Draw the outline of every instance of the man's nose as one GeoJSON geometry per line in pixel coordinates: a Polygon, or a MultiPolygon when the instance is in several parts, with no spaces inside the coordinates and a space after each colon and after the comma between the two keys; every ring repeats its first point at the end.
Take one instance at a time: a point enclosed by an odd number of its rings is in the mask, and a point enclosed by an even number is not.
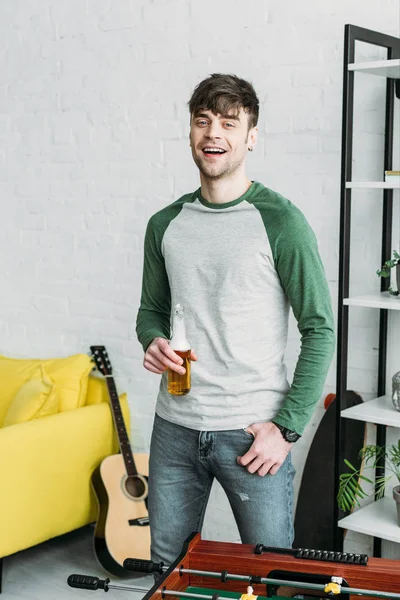
{"type": "Polygon", "coordinates": [[[211,123],[208,128],[206,134],[207,137],[211,139],[215,139],[216,138],[220,139],[221,137],[221,132],[220,125],[217,123],[211,123]]]}

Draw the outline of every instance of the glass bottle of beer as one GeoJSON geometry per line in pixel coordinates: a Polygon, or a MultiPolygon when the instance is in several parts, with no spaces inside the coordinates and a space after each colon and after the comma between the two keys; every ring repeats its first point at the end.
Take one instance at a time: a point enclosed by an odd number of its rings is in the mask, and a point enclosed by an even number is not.
{"type": "Polygon", "coordinates": [[[176,304],[173,311],[172,326],[172,337],[170,343],[171,348],[184,360],[182,366],[187,371],[182,375],[168,368],[168,393],[179,396],[189,393],[191,386],[191,374],[190,370],[191,366],[190,360],[191,348],[186,336],[186,332],[184,310],[182,304],[176,304]]]}

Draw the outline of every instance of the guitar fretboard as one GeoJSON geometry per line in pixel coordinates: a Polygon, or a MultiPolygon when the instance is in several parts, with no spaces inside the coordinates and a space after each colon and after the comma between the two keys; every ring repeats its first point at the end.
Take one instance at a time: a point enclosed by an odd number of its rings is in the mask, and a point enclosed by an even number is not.
{"type": "Polygon", "coordinates": [[[130,477],[136,476],[138,472],[137,471],[132,452],[129,437],[126,429],[116,388],[112,375],[105,375],[109,392],[112,410],[115,426],[117,432],[120,448],[123,458],[127,474],[130,477]]]}

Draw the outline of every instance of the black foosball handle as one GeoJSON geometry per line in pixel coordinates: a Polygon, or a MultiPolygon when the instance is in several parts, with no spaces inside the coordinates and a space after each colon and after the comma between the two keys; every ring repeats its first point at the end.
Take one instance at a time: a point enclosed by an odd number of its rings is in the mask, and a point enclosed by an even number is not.
{"type": "Polygon", "coordinates": [[[67,582],[70,587],[82,589],[93,590],[102,589],[108,593],[110,580],[109,578],[102,580],[97,577],[84,575],[72,574],[68,577],[67,582]]]}
{"type": "Polygon", "coordinates": [[[366,566],[368,562],[368,554],[360,554],[344,552],[320,550],[308,549],[303,549],[301,548],[297,549],[281,548],[264,546],[263,544],[257,544],[255,548],[255,554],[261,554],[267,552],[292,555],[296,558],[333,562],[352,564],[366,566]]]}
{"type": "Polygon", "coordinates": [[[124,569],[134,572],[149,573],[157,573],[162,574],[164,570],[164,562],[156,563],[152,562],[154,561],[148,560],[138,559],[132,558],[128,558],[124,560],[123,565],[124,569]]]}

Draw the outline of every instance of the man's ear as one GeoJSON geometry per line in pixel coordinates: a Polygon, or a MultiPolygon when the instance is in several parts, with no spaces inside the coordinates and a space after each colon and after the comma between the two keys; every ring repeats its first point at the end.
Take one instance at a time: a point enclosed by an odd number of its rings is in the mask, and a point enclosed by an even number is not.
{"type": "Polygon", "coordinates": [[[248,143],[253,147],[255,146],[257,141],[258,135],[258,127],[253,127],[249,132],[248,139],[248,143]]]}

